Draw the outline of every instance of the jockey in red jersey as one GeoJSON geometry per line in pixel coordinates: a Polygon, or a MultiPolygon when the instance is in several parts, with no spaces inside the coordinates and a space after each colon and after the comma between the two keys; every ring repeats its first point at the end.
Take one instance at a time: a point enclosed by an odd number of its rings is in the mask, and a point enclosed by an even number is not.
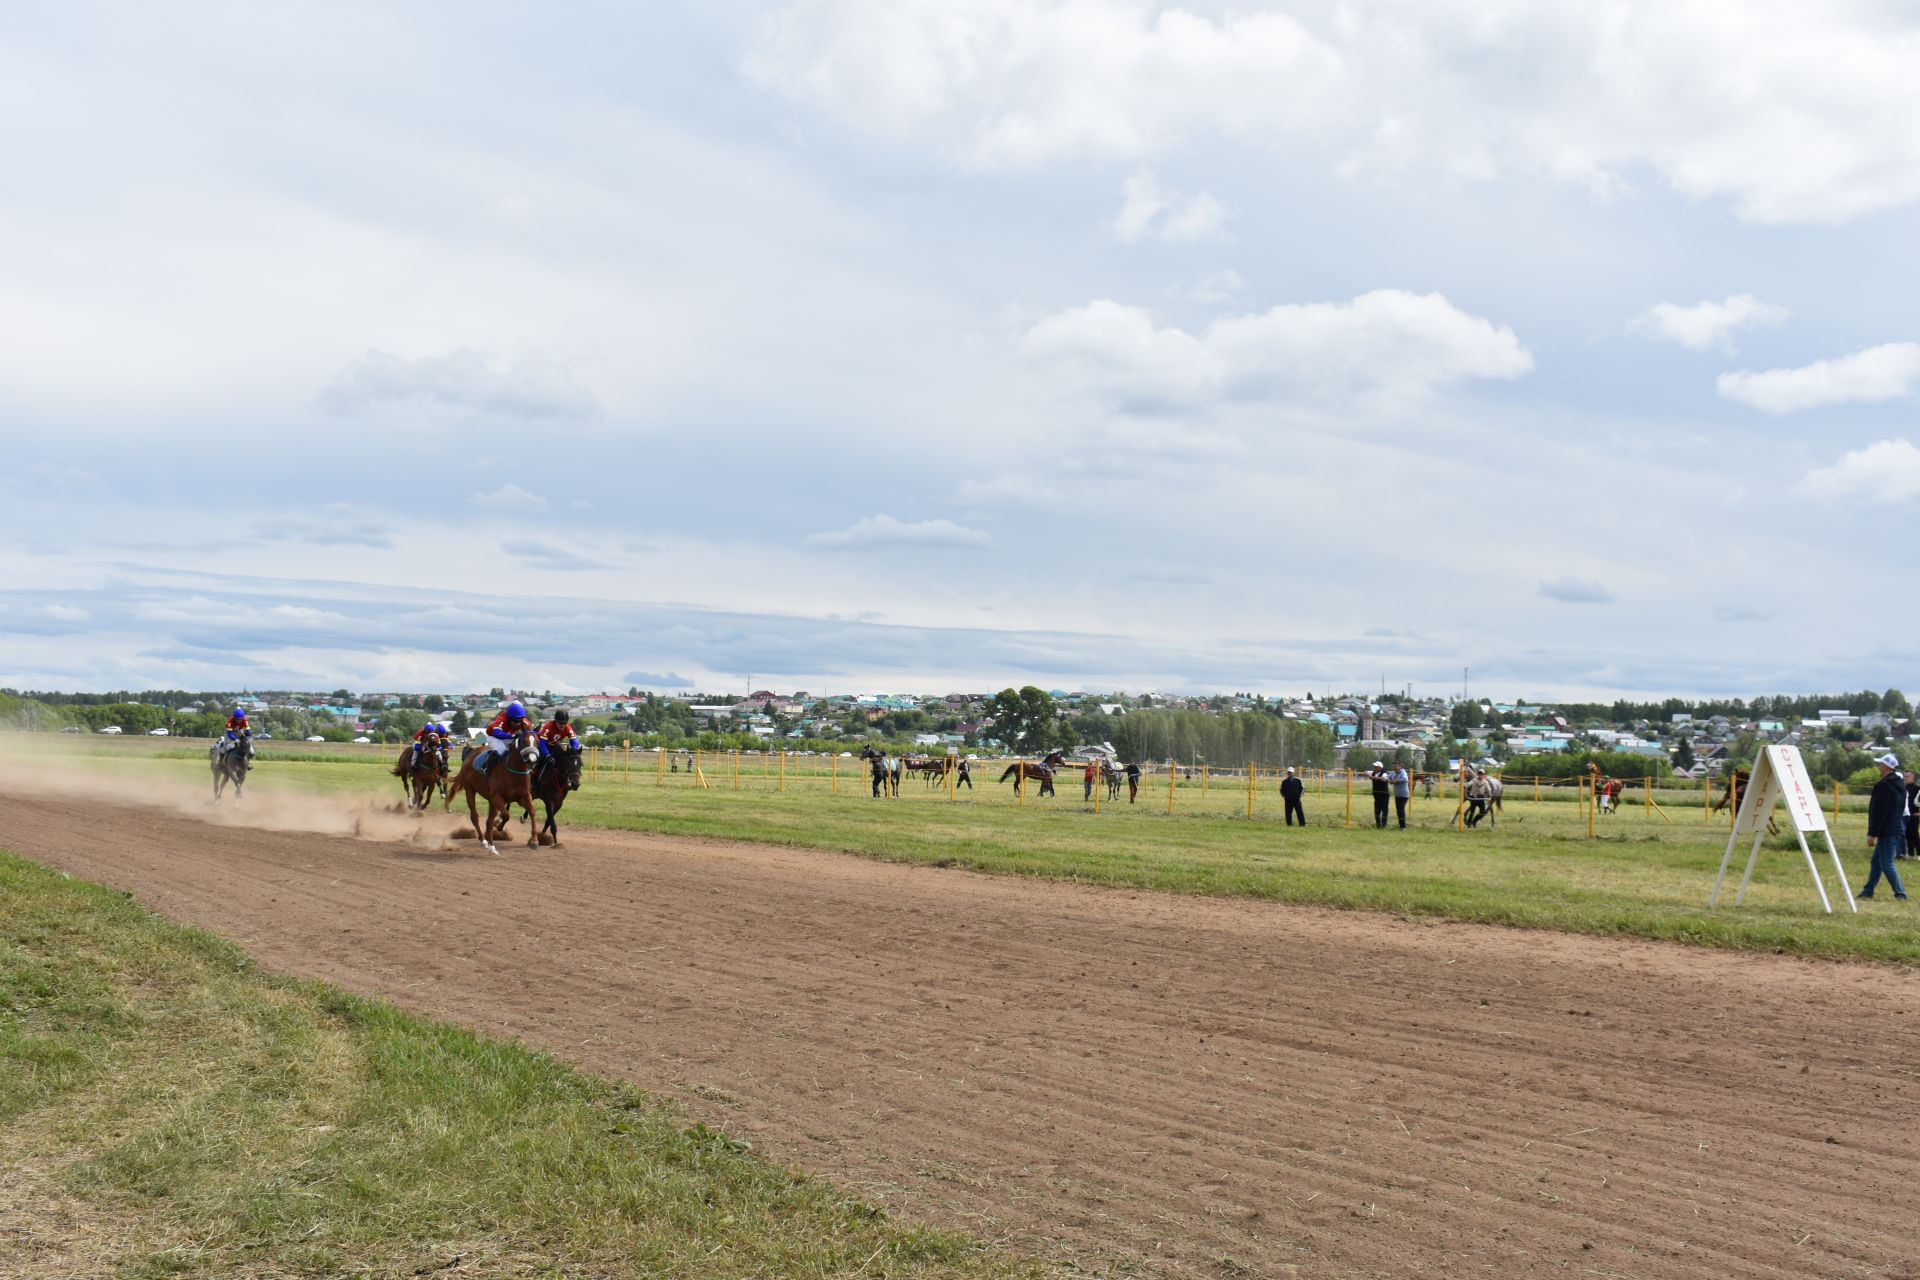
{"type": "Polygon", "coordinates": [[[418,766],[424,761],[426,752],[437,748],[444,750],[447,742],[441,725],[431,722],[422,726],[414,736],[414,766],[418,766]]]}
{"type": "Polygon", "coordinates": [[[570,723],[570,713],[565,707],[556,709],[552,719],[540,726],[537,732],[537,736],[541,743],[541,749],[544,755],[551,747],[568,746],[577,751],[579,743],[570,723]]]}
{"type": "Polygon", "coordinates": [[[246,757],[246,767],[251,770],[251,730],[244,708],[236,706],[226,723],[224,736],[217,746],[222,756],[244,744],[244,753],[246,757]]]}
{"type": "Polygon", "coordinates": [[[522,702],[514,700],[501,710],[486,727],[484,748],[475,761],[476,766],[483,774],[490,765],[493,756],[504,754],[517,734],[533,727],[522,702]]]}

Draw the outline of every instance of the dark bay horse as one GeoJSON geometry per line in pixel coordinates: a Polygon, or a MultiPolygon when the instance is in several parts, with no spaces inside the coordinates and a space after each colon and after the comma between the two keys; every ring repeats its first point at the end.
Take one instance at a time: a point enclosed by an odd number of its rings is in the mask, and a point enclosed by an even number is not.
{"type": "Polygon", "coordinates": [[[494,841],[505,836],[515,803],[527,812],[530,830],[529,847],[537,847],[537,836],[531,833],[534,799],[531,781],[539,756],[531,730],[523,730],[514,737],[509,748],[482,773],[476,766],[477,749],[471,744],[463,749],[460,770],[447,789],[446,808],[450,812],[453,798],[464,791],[475,837],[492,853],[499,854],[494,841]],[[484,797],[488,804],[488,820],[483,832],[477,815],[476,800],[484,797]]]}
{"type": "Polygon", "coordinates": [[[212,777],[214,803],[219,803],[226,784],[231,783],[234,788],[236,803],[244,798],[244,786],[248,772],[251,768],[254,753],[251,736],[243,733],[229,750],[222,751],[219,741],[209,748],[209,760],[212,777]]]}
{"type": "Polygon", "coordinates": [[[580,787],[582,766],[580,750],[574,746],[553,746],[536,769],[532,783],[532,793],[545,809],[545,822],[534,834],[535,843],[543,834],[549,838],[552,847],[558,848],[560,843],[555,819],[569,794],[580,787]]]}
{"type": "Polygon", "coordinates": [[[409,809],[424,811],[429,799],[436,789],[444,790],[448,781],[448,765],[446,749],[443,745],[422,743],[417,753],[414,745],[405,746],[390,774],[400,778],[409,809]]]}

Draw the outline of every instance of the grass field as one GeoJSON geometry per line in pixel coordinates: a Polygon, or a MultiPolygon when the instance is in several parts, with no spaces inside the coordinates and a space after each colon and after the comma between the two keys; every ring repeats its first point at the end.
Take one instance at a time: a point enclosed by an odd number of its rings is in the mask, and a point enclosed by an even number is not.
{"type": "MultiPolygon", "coordinates": [[[[995,784],[998,768],[981,767],[976,790],[956,798],[909,779],[898,800],[872,800],[856,761],[790,760],[783,790],[776,761],[750,758],[736,772],[724,762],[703,762],[704,788],[683,773],[660,773],[649,754],[624,767],[599,761],[562,817],[574,825],[750,840],[845,851],[877,858],[1171,891],[1232,895],[1539,928],[1920,964],[1920,915],[1887,897],[1824,917],[1791,836],[1769,840],[1745,906],[1731,907],[1732,882],[1716,911],[1706,911],[1707,895],[1727,839],[1726,815],[1706,819],[1698,790],[1656,792],[1657,811],[1635,801],[1594,823],[1597,839],[1572,791],[1511,786],[1496,829],[1454,831],[1455,798],[1414,799],[1409,831],[1372,829],[1370,799],[1356,786],[1350,829],[1342,780],[1313,784],[1305,801],[1312,827],[1286,829],[1274,781],[1260,781],[1250,822],[1244,778],[1177,782],[1170,816],[1164,776],[1143,790],[1138,804],[1084,804],[1078,780],[1062,781],[1058,798],[1016,800],[1010,785],[995,784]]],[[[399,797],[398,783],[381,772],[395,748],[285,748],[263,743],[256,788],[399,797]]],[[[204,781],[204,749],[178,744],[11,737],[2,748],[10,754],[32,747],[70,756],[75,767],[204,781]]],[[[1864,797],[1845,797],[1834,826],[1855,889],[1865,875],[1864,797]]]]}
{"type": "Polygon", "coordinates": [[[0,855],[0,1275],[157,1277],[414,1276],[442,1272],[463,1277],[946,1277],[975,1280],[1040,1274],[1038,1266],[990,1252],[952,1235],[901,1226],[822,1183],[759,1160],[728,1136],[685,1121],[648,1094],[580,1074],[541,1054],[427,1022],[314,983],[266,977],[230,944],[158,920],[115,893],[0,855]]]}

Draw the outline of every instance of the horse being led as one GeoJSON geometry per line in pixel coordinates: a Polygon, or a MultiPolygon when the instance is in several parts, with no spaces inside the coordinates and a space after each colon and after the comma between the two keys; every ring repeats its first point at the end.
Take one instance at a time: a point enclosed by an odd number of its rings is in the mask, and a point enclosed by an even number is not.
{"type": "Polygon", "coordinates": [[[872,788],[872,798],[880,798],[883,792],[897,797],[899,773],[890,767],[890,762],[886,754],[870,746],[866,746],[859,757],[867,761],[870,769],[872,788]]]}
{"type": "Polygon", "coordinates": [[[1100,763],[1101,777],[1107,786],[1109,802],[1117,801],[1125,775],[1115,764],[1112,759],[1103,757],[1100,763]]]}
{"type": "Polygon", "coordinates": [[[221,799],[224,788],[230,782],[234,788],[236,802],[242,800],[247,773],[251,769],[254,752],[250,733],[243,733],[223,750],[223,743],[216,743],[208,751],[213,787],[213,801],[217,804],[221,799]]]}
{"type": "Polygon", "coordinates": [[[444,788],[448,780],[448,761],[445,747],[437,742],[405,746],[390,773],[400,779],[409,810],[423,811],[435,790],[444,788]]]}
{"type": "Polygon", "coordinates": [[[550,746],[533,775],[532,793],[545,809],[545,822],[534,834],[534,844],[543,835],[548,837],[552,846],[558,848],[560,843],[555,818],[569,794],[580,787],[582,769],[580,748],[577,743],[550,746]]]}
{"type": "Polygon", "coordinates": [[[464,791],[475,836],[489,851],[497,855],[499,851],[494,842],[506,835],[513,805],[518,804],[527,812],[530,830],[529,847],[537,847],[537,836],[532,831],[534,798],[531,779],[539,758],[532,730],[521,730],[513,738],[507,751],[484,772],[476,768],[477,750],[470,744],[463,749],[461,767],[447,791],[446,808],[450,812],[453,798],[464,791]],[[483,833],[477,813],[476,800],[483,797],[488,801],[488,820],[483,833]]]}
{"type": "Polygon", "coordinates": [[[1054,787],[1054,773],[1064,762],[1064,753],[1057,750],[1050,753],[1038,764],[1025,761],[1017,761],[1009,765],[998,780],[1002,782],[1014,778],[1016,790],[1022,789],[1027,781],[1031,780],[1040,782],[1039,797],[1056,795],[1054,787]]]}

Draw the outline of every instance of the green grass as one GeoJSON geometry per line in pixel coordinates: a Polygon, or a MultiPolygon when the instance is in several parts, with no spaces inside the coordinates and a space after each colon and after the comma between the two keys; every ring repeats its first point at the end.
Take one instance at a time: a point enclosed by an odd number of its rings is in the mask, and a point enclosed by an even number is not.
{"type": "Polygon", "coordinates": [[[540,1053],[425,1021],[315,983],[269,978],[226,942],[161,921],[117,895],[0,852],[0,1180],[1,1274],[114,1274],[128,1277],[411,1276],[443,1269],[464,1276],[999,1278],[1040,1274],[1038,1266],[992,1253],[953,1235],[905,1226],[817,1181],[760,1160],[727,1135],[685,1121],[670,1105],[634,1089],[583,1075],[540,1053]],[[47,1228],[36,1253],[26,1252],[35,1222],[47,1228]]]}
{"type": "MultiPolygon", "coordinates": [[[[1920,911],[1882,899],[1824,917],[1791,835],[1767,842],[1746,904],[1731,907],[1744,847],[1717,911],[1705,904],[1727,838],[1726,817],[1704,818],[1699,789],[1656,791],[1665,817],[1631,797],[1619,815],[1597,820],[1595,840],[1571,790],[1512,786],[1496,830],[1453,831],[1454,799],[1414,800],[1411,831],[1374,831],[1365,788],[1356,786],[1349,830],[1342,779],[1309,791],[1306,805],[1313,827],[1286,829],[1274,781],[1262,778],[1248,822],[1244,779],[1178,783],[1169,817],[1166,779],[1154,779],[1136,805],[1083,805],[1078,780],[1062,780],[1059,797],[1016,804],[1010,785],[995,784],[999,769],[981,768],[976,791],[954,801],[909,779],[898,801],[872,801],[857,761],[791,760],[783,792],[774,761],[751,759],[736,777],[720,762],[702,761],[713,789],[698,788],[684,773],[659,775],[647,754],[630,769],[598,767],[562,815],[565,823],[832,849],[881,859],[1171,891],[1252,897],[1547,929],[1920,965],[1920,911]]],[[[265,743],[255,787],[397,797],[398,785],[375,768],[393,749],[339,748],[320,761],[298,761],[265,743]]],[[[89,767],[204,779],[204,763],[167,757],[149,744],[81,742],[54,746],[84,756],[89,767]]],[[[1856,889],[1865,876],[1864,797],[1844,797],[1834,833],[1856,889]]]]}

